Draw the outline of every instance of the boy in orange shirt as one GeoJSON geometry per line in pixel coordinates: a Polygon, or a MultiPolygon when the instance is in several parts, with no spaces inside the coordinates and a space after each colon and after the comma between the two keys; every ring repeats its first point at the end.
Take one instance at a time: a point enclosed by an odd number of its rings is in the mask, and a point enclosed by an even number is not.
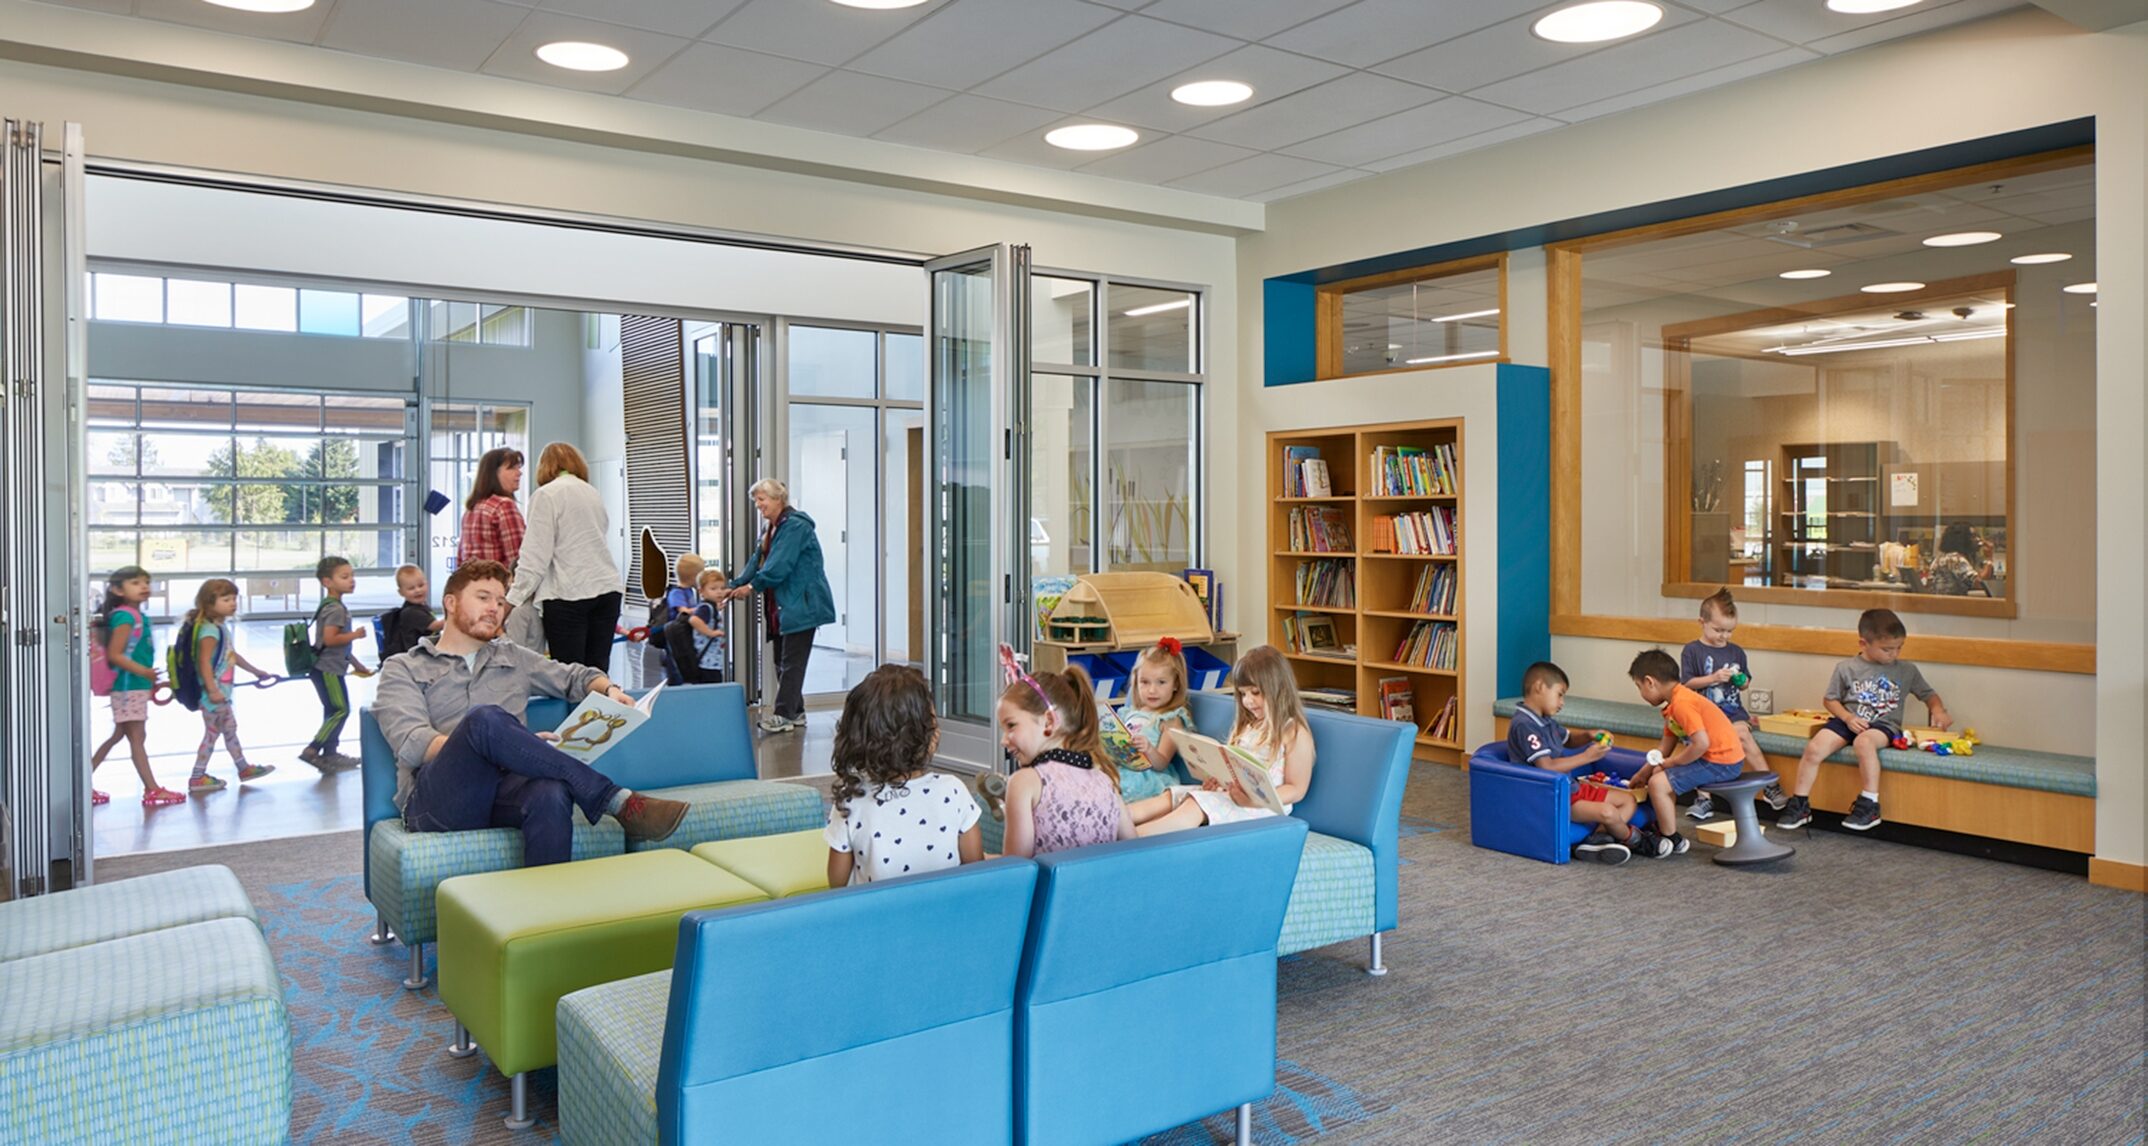
{"type": "MultiPolygon", "coordinates": [[[[1663,711],[1665,730],[1655,757],[1660,761],[1641,768],[1632,779],[1633,788],[1646,788],[1659,829],[1677,825],[1675,796],[1703,786],[1733,780],[1742,773],[1745,751],[1724,710],[1679,682],[1679,662],[1658,648],[1637,655],[1628,672],[1642,698],[1663,711]]],[[[1655,855],[1659,858],[1687,852],[1691,842],[1676,832],[1659,836],[1655,855]]]]}

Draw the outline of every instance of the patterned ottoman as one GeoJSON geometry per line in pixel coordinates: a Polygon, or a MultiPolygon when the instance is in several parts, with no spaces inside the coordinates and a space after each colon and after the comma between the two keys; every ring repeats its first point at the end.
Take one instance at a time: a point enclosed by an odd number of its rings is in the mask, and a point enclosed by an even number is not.
{"type": "Polygon", "coordinates": [[[1357,843],[1313,831],[1307,835],[1276,950],[1280,956],[1366,935],[1373,931],[1375,885],[1373,852],[1357,843]]]}
{"type": "Polygon", "coordinates": [[[804,784],[786,781],[732,780],[646,790],[647,795],[686,802],[691,806],[676,832],[660,842],[629,842],[627,850],[688,849],[707,842],[822,828],[827,818],[818,791],[804,784]]]}
{"type": "Polygon", "coordinates": [[[234,873],[222,865],[202,865],[107,883],[0,904],[0,963],[209,920],[234,918],[257,922],[256,914],[234,873]]]}
{"type": "Polygon", "coordinates": [[[673,971],[669,969],[593,987],[562,998],[557,1011],[559,1072],[558,1113],[562,1142],[575,1146],[655,1146],[660,1140],[655,1100],[673,971]]]}
{"type": "Polygon", "coordinates": [[[781,834],[700,844],[691,850],[692,855],[741,878],[774,899],[829,890],[827,871],[829,851],[821,828],[781,834]]]}

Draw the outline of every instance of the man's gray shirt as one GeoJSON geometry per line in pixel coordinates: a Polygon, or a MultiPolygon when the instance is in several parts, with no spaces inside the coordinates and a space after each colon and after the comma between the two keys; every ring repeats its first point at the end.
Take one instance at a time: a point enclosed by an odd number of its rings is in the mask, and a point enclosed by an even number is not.
{"type": "Polygon", "coordinates": [[[438,636],[431,636],[382,665],[372,712],[396,758],[399,776],[393,802],[400,811],[405,805],[414,785],[414,773],[425,761],[426,751],[436,736],[450,734],[473,707],[494,704],[519,719],[525,718],[527,699],[533,694],[563,698],[571,704],[579,702],[602,673],[591,667],[558,662],[499,637],[481,646],[472,660],[437,650],[438,636]]]}

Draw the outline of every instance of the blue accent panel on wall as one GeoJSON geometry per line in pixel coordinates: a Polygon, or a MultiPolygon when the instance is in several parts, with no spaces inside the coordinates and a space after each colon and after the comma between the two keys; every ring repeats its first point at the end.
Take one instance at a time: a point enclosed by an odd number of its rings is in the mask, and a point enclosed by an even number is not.
{"type": "Polygon", "coordinates": [[[1549,369],[1542,367],[1500,363],[1496,376],[1496,426],[1498,477],[1498,580],[1496,696],[1519,696],[1521,676],[1530,664],[1550,658],[1549,605],[1550,520],[1549,515],[1549,369]]]}
{"type": "Polygon", "coordinates": [[[1274,386],[1310,382],[1316,378],[1316,288],[1308,278],[1295,277],[1267,279],[1264,284],[1264,386],[1274,386]]]}

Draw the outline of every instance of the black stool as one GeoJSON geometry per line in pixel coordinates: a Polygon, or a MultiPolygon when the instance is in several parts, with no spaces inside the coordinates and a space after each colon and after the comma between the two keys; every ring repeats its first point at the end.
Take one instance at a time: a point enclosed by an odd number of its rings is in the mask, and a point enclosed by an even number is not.
{"type": "Polygon", "coordinates": [[[1732,846],[1719,850],[1713,858],[1715,863],[1734,866],[1768,863],[1794,856],[1795,849],[1767,838],[1762,831],[1755,810],[1755,796],[1779,779],[1773,772],[1744,773],[1732,781],[1701,786],[1700,791],[1726,803],[1736,828],[1736,841],[1732,846]]]}

